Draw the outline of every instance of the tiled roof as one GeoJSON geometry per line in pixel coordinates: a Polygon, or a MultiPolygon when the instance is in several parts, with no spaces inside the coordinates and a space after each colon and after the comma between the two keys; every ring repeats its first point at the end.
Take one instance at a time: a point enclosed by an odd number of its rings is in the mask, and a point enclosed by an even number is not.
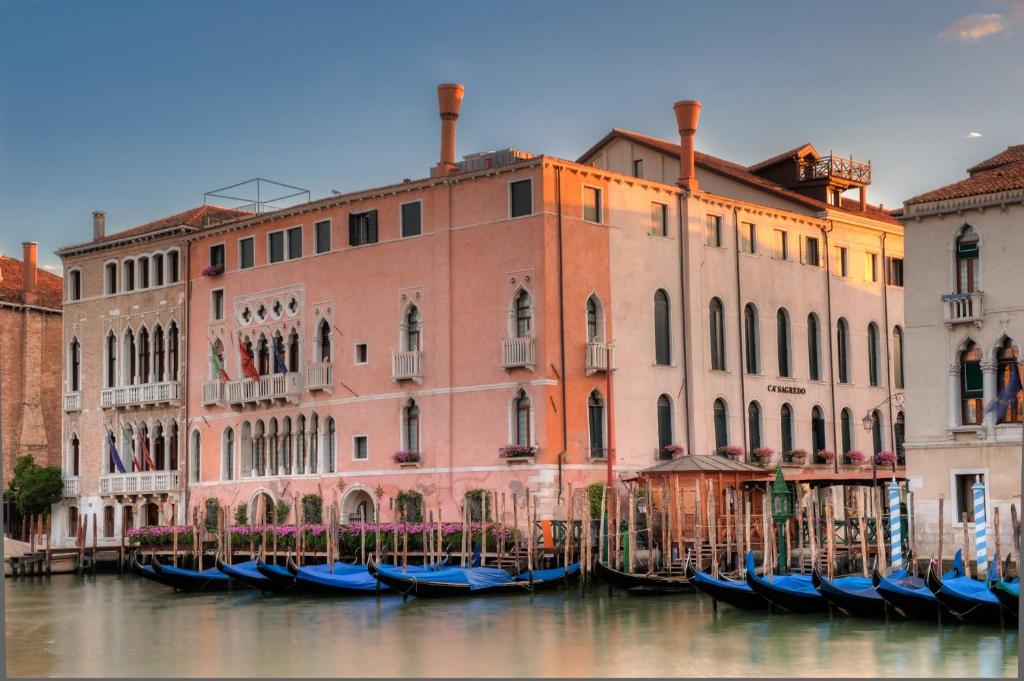
{"type": "Polygon", "coordinates": [[[914,197],[906,201],[907,205],[926,203],[1019,189],[1024,189],[1024,145],[1014,145],[999,154],[977,164],[968,169],[968,178],[914,197]]]}
{"type": "MultiPolygon", "coordinates": [[[[696,151],[694,161],[696,166],[727,176],[735,180],[758,188],[807,207],[822,211],[831,209],[895,225],[903,225],[888,212],[869,204],[866,210],[861,211],[856,201],[856,208],[848,205],[833,206],[786,188],[754,173],[745,166],[696,151]]],[[[578,163],[585,163],[596,151],[610,140],[617,137],[629,140],[669,155],[678,157],[680,153],[679,145],[662,139],[622,129],[615,128],[607,135],[579,158],[578,163]]],[[[770,159],[759,164],[769,163],[770,159]]]]}
{"type": "Polygon", "coordinates": [[[769,167],[781,162],[805,156],[809,153],[817,159],[821,157],[811,143],[806,143],[765,160],[749,166],[747,169],[753,172],[769,167]]]}
{"type": "Polygon", "coordinates": [[[646,469],[642,473],[689,472],[737,472],[765,474],[765,469],[735,460],[731,458],[718,455],[697,455],[687,456],[683,455],[646,469]]]}
{"type": "MultiPolygon", "coordinates": [[[[17,259],[0,255],[0,301],[17,304],[24,304],[23,271],[23,262],[17,259]]],[[[37,272],[37,284],[38,298],[35,304],[42,307],[58,309],[62,308],[63,292],[63,282],[62,278],[40,268],[37,272]]]]}
{"type": "Polygon", "coordinates": [[[84,243],[59,249],[63,251],[138,236],[168,228],[182,226],[194,229],[237,218],[251,215],[251,212],[211,205],[202,205],[147,223],[118,232],[110,233],[99,239],[84,243]]]}

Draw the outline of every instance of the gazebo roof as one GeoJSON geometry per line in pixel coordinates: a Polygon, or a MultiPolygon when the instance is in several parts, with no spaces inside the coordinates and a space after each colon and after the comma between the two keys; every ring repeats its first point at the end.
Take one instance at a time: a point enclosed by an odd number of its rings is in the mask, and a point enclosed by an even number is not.
{"type": "Polygon", "coordinates": [[[760,467],[735,460],[731,458],[718,455],[685,455],[661,463],[640,472],[644,474],[670,473],[687,472],[715,472],[746,473],[762,475],[767,475],[767,471],[760,467]]]}

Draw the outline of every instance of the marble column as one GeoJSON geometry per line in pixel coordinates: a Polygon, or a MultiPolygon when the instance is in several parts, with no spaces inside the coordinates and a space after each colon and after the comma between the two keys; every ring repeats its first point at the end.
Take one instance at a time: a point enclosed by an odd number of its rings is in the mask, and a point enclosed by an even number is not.
{"type": "MultiPolygon", "coordinates": [[[[983,376],[983,405],[987,406],[990,402],[996,398],[996,381],[997,363],[994,361],[986,361],[981,364],[983,376]]],[[[995,424],[998,413],[986,411],[983,417],[983,422],[986,439],[992,440],[995,436],[995,424]]]]}
{"type": "Polygon", "coordinates": [[[961,422],[960,373],[961,366],[956,362],[949,367],[947,380],[948,394],[948,428],[953,429],[959,426],[961,422]]]}

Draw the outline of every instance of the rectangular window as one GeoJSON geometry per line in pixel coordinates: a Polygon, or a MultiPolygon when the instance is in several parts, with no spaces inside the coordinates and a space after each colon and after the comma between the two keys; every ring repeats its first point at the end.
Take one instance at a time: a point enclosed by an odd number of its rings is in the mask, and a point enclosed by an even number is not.
{"type": "Polygon", "coordinates": [[[968,474],[959,474],[955,476],[957,512],[955,522],[960,523],[963,518],[963,514],[966,513],[968,522],[973,522],[975,518],[974,511],[974,499],[972,487],[977,480],[984,484],[985,482],[985,476],[981,473],[972,473],[968,474]]]}
{"type": "Polygon", "coordinates": [[[108,263],[105,267],[105,294],[117,294],[117,263],[108,263]]]}
{"type": "Polygon", "coordinates": [[[81,270],[74,270],[70,272],[67,284],[69,293],[68,294],[68,299],[72,301],[80,300],[81,296],[81,270]]]}
{"type": "Polygon", "coordinates": [[[888,262],[887,274],[888,284],[895,287],[904,287],[903,270],[903,258],[889,257],[888,262]]]}
{"type": "Polygon", "coordinates": [[[788,235],[785,230],[775,229],[774,231],[775,243],[775,258],[782,260],[789,260],[788,243],[788,235]]]}
{"type": "Polygon", "coordinates": [[[284,261],[284,232],[279,231],[268,234],[268,262],[273,263],[278,263],[284,261]]]}
{"type": "Polygon", "coordinates": [[[364,435],[358,435],[353,437],[353,459],[358,460],[366,460],[368,457],[368,437],[364,435]]]}
{"type": "Polygon", "coordinates": [[[721,216],[711,215],[706,215],[706,242],[708,246],[718,247],[722,247],[722,220],[721,216]]]}
{"type": "Polygon", "coordinates": [[[816,267],[820,266],[819,240],[814,237],[806,237],[804,244],[804,251],[805,264],[816,267]]]}
{"type": "Polygon", "coordinates": [[[210,247],[209,251],[210,255],[210,259],[209,264],[212,266],[220,266],[222,269],[225,265],[225,248],[223,244],[218,244],[210,247]]]}
{"type": "Polygon", "coordinates": [[[417,202],[408,203],[401,205],[401,236],[404,238],[419,235],[421,234],[421,204],[418,200],[417,202]]]}
{"type": "Polygon", "coordinates": [[[177,283],[179,280],[179,253],[177,250],[168,252],[167,257],[168,261],[167,265],[168,269],[168,283],[177,283]]]}
{"type": "Polygon", "coordinates": [[[123,281],[125,291],[130,291],[134,290],[134,260],[128,260],[124,262],[123,281]]]}
{"type": "Polygon", "coordinates": [[[651,202],[651,234],[659,236],[668,236],[667,209],[667,205],[659,203],[651,202]]]}
{"type": "Polygon", "coordinates": [[[841,277],[847,277],[849,273],[848,270],[848,248],[841,246],[835,246],[835,275],[841,277]]]}
{"type": "Polygon", "coordinates": [[[864,276],[864,280],[868,282],[878,282],[877,269],[877,254],[871,253],[865,253],[865,258],[864,263],[865,267],[864,276]]]}
{"type": "Polygon", "coordinates": [[[356,246],[377,243],[378,239],[377,212],[376,209],[360,213],[354,213],[349,215],[349,245],[356,246]]]}
{"type": "MultiPolygon", "coordinates": [[[[157,254],[152,257],[153,276],[154,282],[156,286],[162,286],[164,283],[164,263],[162,254],[157,254]]],[[[148,287],[149,283],[148,269],[145,265],[145,259],[140,262],[143,278],[143,286],[148,287]]]]}
{"type": "Polygon", "coordinates": [[[514,218],[529,215],[533,213],[532,202],[532,180],[522,180],[510,183],[510,217],[514,218]]]}
{"type": "Polygon", "coordinates": [[[743,240],[743,251],[752,254],[757,254],[757,238],[756,225],[753,223],[743,223],[741,232],[743,240]]]}
{"type": "Polygon", "coordinates": [[[294,227],[287,230],[287,247],[288,251],[287,256],[288,260],[302,258],[302,227],[294,227]]]}
{"type": "Polygon", "coordinates": [[[315,232],[316,250],[317,254],[329,252],[331,249],[331,220],[326,220],[315,223],[314,228],[315,232]]]}
{"type": "Polygon", "coordinates": [[[583,187],[583,219],[588,222],[601,223],[601,190],[593,187],[583,187]]]}
{"type": "Polygon", "coordinates": [[[246,269],[254,267],[254,237],[249,237],[239,240],[239,264],[240,269],[246,269]]]}
{"type": "Polygon", "coordinates": [[[365,343],[358,343],[355,345],[354,360],[355,365],[368,364],[368,345],[365,343]]]}
{"type": "Polygon", "coordinates": [[[223,289],[216,289],[211,292],[211,321],[222,321],[224,318],[224,293],[223,289]]]}
{"type": "Polygon", "coordinates": [[[634,159],[632,162],[632,173],[634,177],[639,178],[643,178],[643,159],[634,159]]]}

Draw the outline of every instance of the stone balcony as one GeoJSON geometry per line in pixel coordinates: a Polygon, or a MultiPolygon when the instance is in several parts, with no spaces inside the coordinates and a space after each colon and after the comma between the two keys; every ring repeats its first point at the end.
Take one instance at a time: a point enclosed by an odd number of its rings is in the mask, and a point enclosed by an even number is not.
{"type": "Polygon", "coordinates": [[[423,353],[419,351],[392,352],[392,380],[397,382],[404,380],[413,380],[417,382],[422,382],[423,372],[423,353]]]}
{"type": "MultiPolygon", "coordinates": [[[[258,379],[245,378],[224,383],[224,401],[234,407],[254,406],[260,403],[287,402],[297,404],[303,388],[303,377],[301,373],[295,372],[290,372],[263,376],[258,379]]],[[[204,399],[206,395],[204,386],[204,399]]]]}
{"type": "Polygon", "coordinates": [[[968,293],[960,293],[946,294],[942,296],[944,311],[944,321],[947,327],[959,324],[973,323],[980,326],[983,318],[983,292],[970,292],[968,293]]]}
{"type": "Polygon", "coordinates": [[[64,497],[78,497],[80,488],[78,476],[64,476],[62,479],[62,493],[64,497]]]}
{"type": "Polygon", "coordinates": [[[100,476],[100,495],[137,494],[176,492],[181,490],[180,482],[181,478],[179,471],[149,471],[137,473],[111,474],[100,476]]]}
{"type": "Polygon", "coordinates": [[[74,412],[81,411],[82,399],[81,392],[71,392],[63,394],[63,412],[74,412]]]}
{"type": "Polygon", "coordinates": [[[614,352],[611,345],[601,342],[592,341],[587,343],[586,349],[585,366],[585,372],[587,376],[600,372],[607,372],[610,368],[614,370],[614,352]]]}
{"type": "Polygon", "coordinates": [[[305,381],[306,389],[311,391],[322,390],[326,392],[330,392],[333,386],[333,366],[331,362],[320,362],[306,367],[305,372],[305,381]]]}
{"type": "Polygon", "coordinates": [[[522,367],[534,370],[536,362],[535,355],[535,338],[531,336],[517,338],[505,338],[502,342],[502,366],[505,370],[522,367]]]}
{"type": "Polygon", "coordinates": [[[203,404],[207,406],[223,403],[225,394],[225,382],[219,379],[214,380],[203,383],[203,404]]]}
{"type": "Polygon", "coordinates": [[[105,409],[112,408],[136,408],[146,406],[162,404],[178,404],[180,400],[180,384],[177,380],[109,388],[104,388],[101,392],[101,407],[105,409]]]}

